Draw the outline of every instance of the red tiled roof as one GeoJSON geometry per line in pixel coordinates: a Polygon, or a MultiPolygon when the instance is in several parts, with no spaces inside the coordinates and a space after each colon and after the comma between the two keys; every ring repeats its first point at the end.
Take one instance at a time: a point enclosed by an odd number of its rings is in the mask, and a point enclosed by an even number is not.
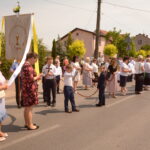
{"type": "MultiPolygon", "coordinates": [[[[73,33],[74,31],[79,30],[90,33],[91,34],[96,35],[96,33],[94,32],[83,29],[79,28],[76,28],[74,29],[59,39],[61,40],[68,36],[69,33],[73,33]]],[[[101,36],[105,36],[107,33],[108,32],[104,30],[100,30],[101,32],[101,36]]]]}

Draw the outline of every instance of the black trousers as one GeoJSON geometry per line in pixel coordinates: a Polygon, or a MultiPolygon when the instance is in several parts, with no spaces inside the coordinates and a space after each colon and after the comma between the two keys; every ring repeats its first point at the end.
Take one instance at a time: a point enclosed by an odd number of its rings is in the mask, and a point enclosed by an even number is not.
{"type": "Polygon", "coordinates": [[[17,106],[21,107],[19,106],[21,106],[21,101],[20,103],[21,99],[21,95],[20,97],[21,91],[21,80],[20,75],[18,75],[15,80],[15,86],[16,98],[16,102],[17,106]]]}
{"type": "Polygon", "coordinates": [[[54,79],[45,79],[45,99],[47,103],[47,105],[55,104],[56,102],[56,80],[54,79]],[[52,99],[51,96],[51,92],[52,94],[52,99]]]}
{"type": "Polygon", "coordinates": [[[135,74],[135,92],[139,92],[143,90],[144,78],[144,74],[143,73],[141,74],[135,74]]]}
{"type": "Polygon", "coordinates": [[[56,76],[57,89],[57,93],[59,93],[59,89],[60,81],[60,75],[56,76]]]}
{"type": "Polygon", "coordinates": [[[46,101],[46,95],[45,88],[46,90],[45,83],[45,77],[43,77],[42,79],[42,83],[43,93],[43,97],[45,103],[46,101]]]}
{"type": "Polygon", "coordinates": [[[68,101],[70,100],[72,106],[72,110],[75,110],[76,108],[74,97],[74,92],[72,87],[70,86],[64,86],[64,94],[65,100],[64,101],[65,111],[68,111],[68,101]]]}
{"type": "Polygon", "coordinates": [[[105,88],[100,88],[99,91],[99,103],[97,104],[101,105],[105,105],[105,88]]]}

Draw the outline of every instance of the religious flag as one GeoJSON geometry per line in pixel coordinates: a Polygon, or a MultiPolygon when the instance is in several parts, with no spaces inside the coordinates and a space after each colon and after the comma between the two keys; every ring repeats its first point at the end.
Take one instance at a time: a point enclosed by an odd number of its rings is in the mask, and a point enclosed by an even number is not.
{"type": "Polygon", "coordinates": [[[22,60],[23,56],[25,52],[26,47],[28,43],[27,43],[29,35],[29,33],[31,25],[31,14],[22,14],[24,15],[19,15],[5,16],[5,29],[6,47],[6,57],[7,59],[11,59],[22,60]]]}

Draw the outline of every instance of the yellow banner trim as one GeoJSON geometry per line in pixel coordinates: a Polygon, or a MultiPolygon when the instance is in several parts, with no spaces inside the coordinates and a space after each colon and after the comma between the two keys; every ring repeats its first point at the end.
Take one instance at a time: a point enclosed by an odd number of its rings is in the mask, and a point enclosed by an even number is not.
{"type": "MultiPolygon", "coordinates": [[[[38,39],[36,31],[36,28],[34,20],[33,21],[32,29],[33,31],[33,37],[34,51],[37,55],[38,53],[38,39]]],[[[37,60],[37,62],[35,64],[35,70],[38,75],[40,73],[39,68],[39,60],[37,60]]]]}

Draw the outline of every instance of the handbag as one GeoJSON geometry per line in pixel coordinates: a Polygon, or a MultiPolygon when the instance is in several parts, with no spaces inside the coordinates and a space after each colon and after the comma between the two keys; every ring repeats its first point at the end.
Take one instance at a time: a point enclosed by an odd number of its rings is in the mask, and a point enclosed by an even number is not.
{"type": "Polygon", "coordinates": [[[6,91],[2,90],[0,92],[0,99],[5,97],[5,92],[6,91]]]}

